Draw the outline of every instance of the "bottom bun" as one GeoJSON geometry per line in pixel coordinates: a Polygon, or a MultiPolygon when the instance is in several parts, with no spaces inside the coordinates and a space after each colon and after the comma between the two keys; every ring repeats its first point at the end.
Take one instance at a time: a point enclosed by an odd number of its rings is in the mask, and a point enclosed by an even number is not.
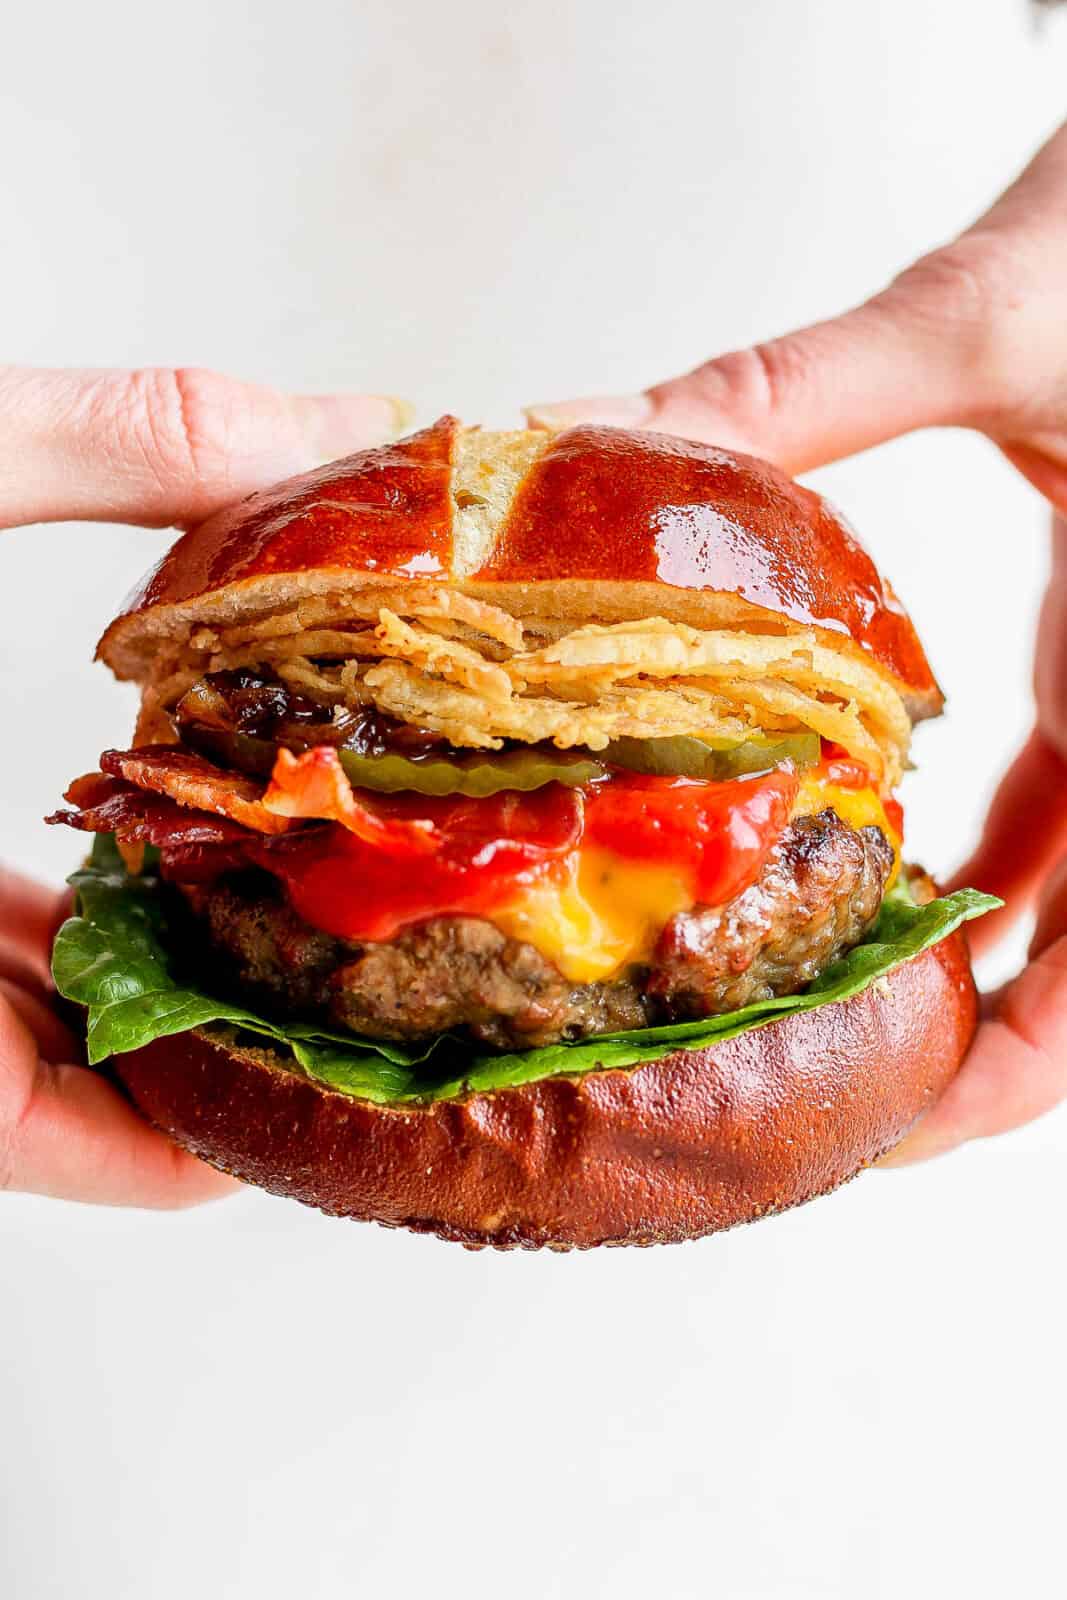
{"type": "Polygon", "coordinates": [[[239,1178],[333,1214],[431,1233],[472,1246],[586,1248],[602,1244],[647,1244],[691,1239],[777,1212],[830,1191],[891,1149],[955,1074],[976,1028],[976,996],[963,933],[956,933],[851,999],[795,1015],[705,1049],[676,1052],[641,1067],[590,1072],[423,1105],[378,1105],[348,1096],[302,1076],[279,1054],[206,1029],[163,1038],[115,1060],[117,1074],[143,1112],[187,1150],[239,1178]]]}

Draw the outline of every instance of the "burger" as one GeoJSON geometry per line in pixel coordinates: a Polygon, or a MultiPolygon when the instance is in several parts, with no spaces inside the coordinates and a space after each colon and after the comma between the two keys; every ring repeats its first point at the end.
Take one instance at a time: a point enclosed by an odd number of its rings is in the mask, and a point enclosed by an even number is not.
{"type": "Polygon", "coordinates": [[[84,1011],[89,1063],[104,1064],[151,1122],[215,1167],[333,1214],[431,1232],[472,1246],[572,1247],[685,1240],[781,1210],[832,1189],[889,1150],[955,1074],[975,1028],[976,1000],[961,924],[996,903],[970,890],[944,896],[901,856],[904,817],[896,797],[915,721],[939,713],[943,699],[908,617],[838,513],[765,462],[664,435],[588,426],[556,431],[482,432],[448,417],[398,443],[362,452],[249,498],[182,536],[104,634],[98,656],[142,693],[133,741],[74,782],[51,821],[96,835],[53,955],[57,988],[84,1011]]]}

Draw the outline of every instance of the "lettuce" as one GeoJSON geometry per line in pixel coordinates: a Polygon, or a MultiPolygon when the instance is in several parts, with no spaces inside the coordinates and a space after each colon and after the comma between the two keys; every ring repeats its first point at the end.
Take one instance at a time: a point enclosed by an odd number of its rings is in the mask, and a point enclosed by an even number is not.
{"type": "Polygon", "coordinates": [[[97,836],[90,861],[69,879],[76,891],[76,914],[63,924],[55,941],[53,972],[60,993],[86,1008],[89,1063],[141,1047],[157,1038],[217,1023],[268,1039],[308,1075],[341,1092],[379,1103],[450,1098],[466,1092],[523,1084],[549,1076],[631,1066],[658,1059],[678,1047],[699,1048],[791,1015],[850,998],[1001,902],[976,890],[964,889],[920,907],[902,882],[887,895],[878,920],[867,939],[825,972],[802,994],[759,1002],[733,1012],[703,1020],[628,1031],[506,1055],[472,1054],[472,1047],[448,1036],[414,1046],[362,1039],[312,1023],[276,1022],[187,984],[167,952],[167,917],[159,879],[150,867],[140,876],[129,876],[111,836],[97,836]]]}

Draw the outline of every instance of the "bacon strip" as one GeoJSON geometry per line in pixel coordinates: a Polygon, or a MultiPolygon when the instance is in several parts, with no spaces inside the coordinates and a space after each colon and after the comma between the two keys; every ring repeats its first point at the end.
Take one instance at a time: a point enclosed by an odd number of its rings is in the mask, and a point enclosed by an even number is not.
{"type": "Polygon", "coordinates": [[[254,778],[217,767],[199,755],[174,747],[151,746],[128,751],[106,751],[101,758],[101,771],[77,779],[65,796],[77,810],[56,812],[46,820],[87,831],[114,832],[121,846],[151,844],[165,851],[165,866],[176,867],[183,861],[202,870],[232,851],[251,861],[279,836],[306,831],[306,822],[336,823],[363,841],[389,854],[422,855],[434,853],[442,843],[432,821],[384,816],[354,792],[333,748],[321,746],[297,756],[281,748],[269,786],[254,778]]]}
{"type": "Polygon", "coordinates": [[[129,751],[106,751],[101,758],[102,772],[126,780],[139,788],[170,797],[180,805],[228,818],[259,833],[276,834],[290,831],[294,823],[263,804],[264,786],[260,780],[217,767],[199,755],[172,746],[149,746],[129,751]]]}
{"type": "Polygon", "coordinates": [[[162,847],[160,855],[160,873],[165,880],[181,885],[212,883],[225,873],[243,870],[256,865],[264,865],[269,869],[269,854],[272,841],[268,838],[259,840],[247,834],[244,840],[226,843],[178,843],[162,847]],[[260,851],[268,858],[261,863],[256,857],[260,851]]]}
{"type": "Polygon", "coordinates": [[[429,820],[403,820],[385,817],[365,804],[353,790],[334,749],[327,746],[317,746],[297,756],[285,748],[279,749],[270,784],[263,798],[263,808],[285,818],[334,821],[364,842],[393,853],[430,854],[440,846],[437,831],[429,820]]]}
{"type": "Polygon", "coordinates": [[[78,809],[57,811],[45,819],[48,824],[64,824],[86,832],[114,833],[122,844],[150,844],[160,848],[171,846],[197,846],[226,843],[237,844],[251,839],[249,832],[232,820],[186,809],[170,798],[144,791],[125,781],[97,773],[92,773],[75,780],[64,796],[78,809]]]}

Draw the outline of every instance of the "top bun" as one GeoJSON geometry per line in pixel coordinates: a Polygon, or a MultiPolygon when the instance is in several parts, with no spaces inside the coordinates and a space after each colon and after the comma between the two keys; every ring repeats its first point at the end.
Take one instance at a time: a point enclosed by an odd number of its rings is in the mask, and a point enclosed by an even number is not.
{"type": "Polygon", "coordinates": [[[121,678],[144,679],[160,643],[188,637],[194,627],[257,618],[314,595],[352,595],[416,580],[444,585],[530,621],[545,615],[577,625],[658,616],[699,628],[766,625],[784,618],[875,665],[902,697],[913,720],[938,713],[943,700],[911,622],[844,520],[825,500],[761,460],[661,434],[583,425],[563,431],[482,432],[445,416],[431,427],[396,443],[358,453],[245,499],[184,535],[152,572],[102,638],[98,652],[121,678]]]}

